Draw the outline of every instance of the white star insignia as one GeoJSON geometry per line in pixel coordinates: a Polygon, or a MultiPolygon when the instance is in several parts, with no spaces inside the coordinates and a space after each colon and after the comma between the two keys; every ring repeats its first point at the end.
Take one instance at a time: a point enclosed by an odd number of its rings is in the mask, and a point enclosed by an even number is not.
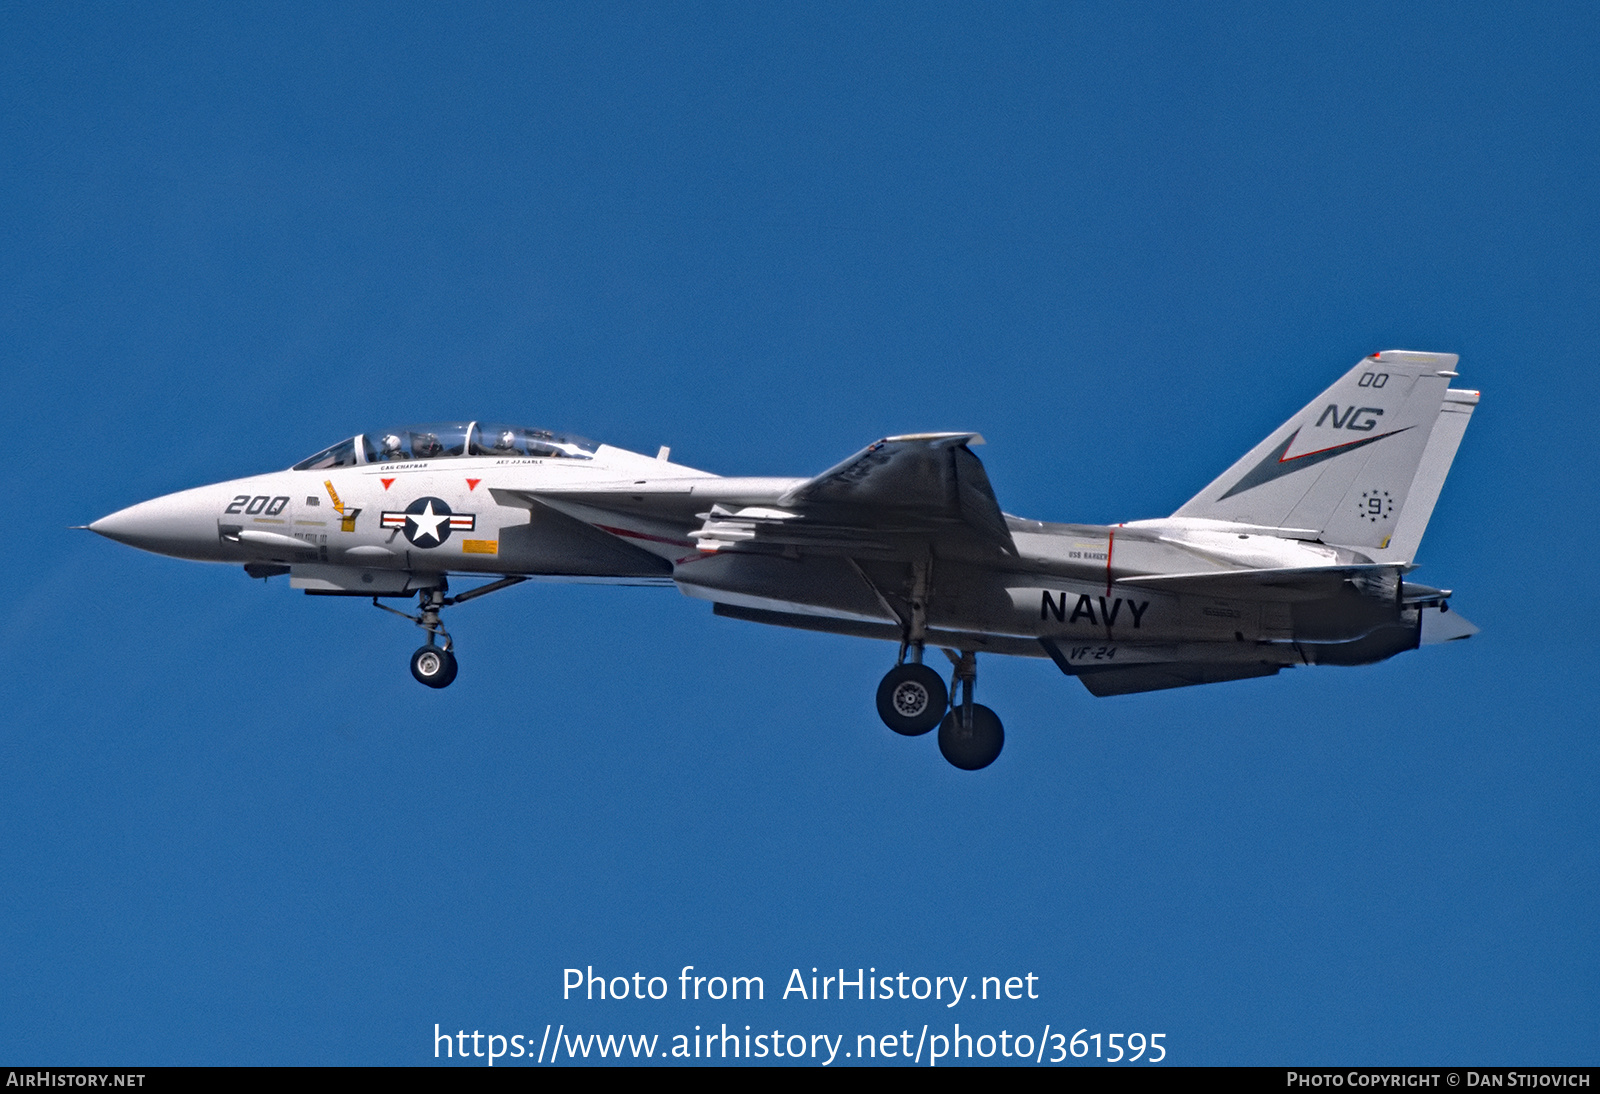
{"type": "Polygon", "coordinates": [[[439,533],[439,526],[449,520],[448,515],[435,514],[430,499],[422,513],[408,513],[405,518],[416,525],[416,531],[412,538],[416,540],[424,537],[432,538],[435,542],[442,542],[439,533]]]}

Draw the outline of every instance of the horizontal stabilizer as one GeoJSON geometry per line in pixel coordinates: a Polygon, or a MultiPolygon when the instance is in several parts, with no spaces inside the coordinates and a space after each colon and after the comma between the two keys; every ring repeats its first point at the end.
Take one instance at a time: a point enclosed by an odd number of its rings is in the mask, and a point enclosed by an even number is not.
{"type": "Polygon", "coordinates": [[[1442,610],[1436,607],[1429,607],[1422,610],[1420,645],[1436,644],[1468,638],[1480,632],[1479,628],[1455,612],[1442,610]]]}

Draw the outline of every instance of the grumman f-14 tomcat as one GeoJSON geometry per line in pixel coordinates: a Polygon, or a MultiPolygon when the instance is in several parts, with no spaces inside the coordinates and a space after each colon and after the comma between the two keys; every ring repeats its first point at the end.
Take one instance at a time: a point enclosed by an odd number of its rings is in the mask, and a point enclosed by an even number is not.
{"type": "Polygon", "coordinates": [[[1170,516],[1105,526],[1032,521],[1003,513],[973,447],[984,442],[975,432],[888,436],[812,478],[724,477],[603,444],[537,429],[475,421],[397,428],[352,436],[284,470],[179,492],[125,508],[87,526],[119,542],[179,558],[239,564],[254,578],[286,574],[292,587],[314,595],[371,597],[374,605],[417,622],[428,634],[410,669],[425,686],[445,688],[458,674],[454,643],[440,621],[443,608],[531,579],[672,584],[732,619],[888,640],[899,651],[877,691],[878,714],[898,734],[919,735],[938,727],[941,752],[957,768],[981,769],[997,758],[1004,740],[1000,719],[973,700],[979,652],[1048,658],[1098,697],[1268,676],[1292,665],[1368,665],[1427,642],[1466,637],[1477,630],[1447,609],[1450,592],[1405,580],[1479,394],[1449,387],[1458,357],[1449,354],[1383,350],[1366,358],[1170,516]],[[953,667],[949,686],[924,656],[929,645],[944,652],[953,667]],[[384,605],[381,598],[417,597],[415,616],[384,605]],[[450,596],[453,579],[493,579],[450,596]]]}

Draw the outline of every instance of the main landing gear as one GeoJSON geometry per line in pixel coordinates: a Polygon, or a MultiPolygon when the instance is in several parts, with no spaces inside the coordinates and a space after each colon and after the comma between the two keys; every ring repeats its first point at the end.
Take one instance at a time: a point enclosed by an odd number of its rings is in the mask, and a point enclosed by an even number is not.
{"type": "Polygon", "coordinates": [[[922,662],[927,636],[927,610],[932,564],[931,556],[913,563],[909,598],[903,602],[909,611],[897,609],[863,571],[862,575],[889,613],[899,617],[903,628],[897,663],[884,677],[877,690],[876,700],[879,716],[892,731],[907,736],[922,735],[937,727],[940,752],[952,765],[965,770],[979,770],[993,763],[1004,746],[1004,731],[999,719],[990,708],[973,703],[976,674],[976,654],[972,651],[943,651],[955,667],[949,689],[937,672],[922,662]]]}
{"type": "Polygon", "coordinates": [[[923,735],[938,726],[938,744],[943,757],[953,765],[964,770],[979,770],[993,763],[1005,745],[1002,722],[990,708],[973,702],[977,660],[973,651],[944,651],[954,666],[953,681],[948,689],[938,673],[920,661],[921,648],[913,646],[914,661],[901,663],[887,673],[876,691],[879,716],[890,729],[905,736],[923,735]]]}
{"type": "Polygon", "coordinates": [[[410,672],[418,682],[435,689],[445,688],[456,679],[458,667],[451,637],[442,624],[440,613],[442,608],[467,601],[528,580],[520,576],[506,577],[450,598],[446,594],[448,587],[442,575],[438,587],[421,590],[418,595],[419,615],[411,615],[380,603],[377,597],[372,598],[374,606],[412,621],[427,631],[426,643],[411,655],[410,672]]]}

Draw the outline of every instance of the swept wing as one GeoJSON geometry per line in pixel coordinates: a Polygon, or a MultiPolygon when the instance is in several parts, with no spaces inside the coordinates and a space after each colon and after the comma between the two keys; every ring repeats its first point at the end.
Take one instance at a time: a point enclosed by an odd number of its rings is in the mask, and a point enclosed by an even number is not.
{"type": "Polygon", "coordinates": [[[502,504],[542,504],[597,523],[596,514],[613,513],[634,518],[635,532],[708,553],[802,549],[814,554],[861,558],[901,557],[924,552],[931,541],[941,555],[1016,556],[1016,547],[982,464],[969,446],[984,443],[975,433],[936,433],[890,437],[878,441],[817,476],[806,480],[702,478],[652,482],[590,484],[493,493],[502,504]]]}

